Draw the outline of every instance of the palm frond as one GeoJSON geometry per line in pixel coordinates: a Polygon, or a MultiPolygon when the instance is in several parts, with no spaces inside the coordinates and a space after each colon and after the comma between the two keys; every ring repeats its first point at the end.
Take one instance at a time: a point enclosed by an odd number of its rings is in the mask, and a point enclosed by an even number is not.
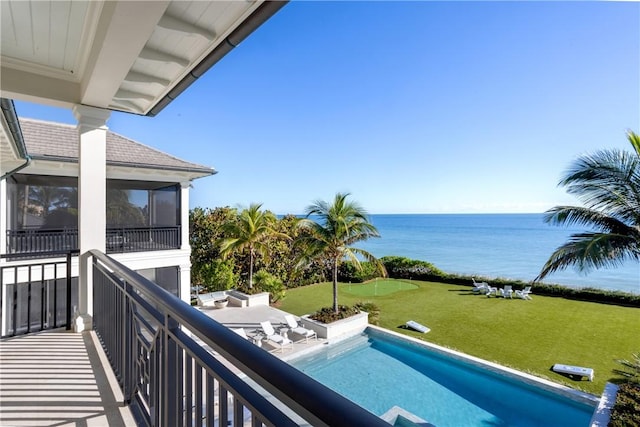
{"type": "Polygon", "coordinates": [[[631,226],[620,220],[593,209],[584,207],[566,206],[557,206],[547,211],[543,219],[547,223],[554,225],[575,226],[585,226],[591,229],[599,231],[631,236],[635,236],[640,239],[640,229],[636,226],[631,226]]]}
{"type": "Polygon", "coordinates": [[[561,181],[559,185],[566,187],[568,193],[575,195],[588,207],[636,224],[640,223],[640,157],[634,153],[617,150],[603,150],[591,155],[587,155],[577,159],[561,181]]]}
{"type": "Polygon", "coordinates": [[[569,241],[557,248],[550,257],[534,281],[539,281],[548,275],[569,266],[575,266],[579,271],[584,272],[603,267],[614,267],[622,265],[627,259],[640,260],[639,240],[629,236],[606,233],[580,233],[572,235],[569,241]]]}

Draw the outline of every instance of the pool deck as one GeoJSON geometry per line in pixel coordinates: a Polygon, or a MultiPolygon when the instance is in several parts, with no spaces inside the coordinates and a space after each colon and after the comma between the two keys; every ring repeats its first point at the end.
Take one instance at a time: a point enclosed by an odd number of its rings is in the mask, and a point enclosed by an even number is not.
{"type": "MultiPolygon", "coordinates": [[[[224,308],[204,307],[197,307],[200,311],[228,328],[244,328],[247,335],[251,338],[259,338],[261,329],[260,322],[269,320],[276,330],[286,327],[284,316],[290,313],[278,309],[270,306],[259,306],[252,307],[238,307],[228,306],[224,308]]],[[[317,339],[310,339],[307,344],[304,340],[294,342],[293,348],[287,348],[282,352],[278,349],[270,348],[269,344],[263,341],[263,348],[275,356],[285,361],[293,359],[309,353],[328,343],[326,339],[319,338],[317,339]]]]}

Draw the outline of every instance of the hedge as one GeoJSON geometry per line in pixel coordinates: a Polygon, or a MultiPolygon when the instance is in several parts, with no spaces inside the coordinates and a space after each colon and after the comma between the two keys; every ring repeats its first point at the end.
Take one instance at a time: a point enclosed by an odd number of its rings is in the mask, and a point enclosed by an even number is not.
{"type": "MultiPolygon", "coordinates": [[[[537,282],[533,283],[519,280],[473,276],[478,281],[490,282],[492,286],[502,288],[506,285],[510,285],[515,290],[524,289],[525,286],[533,286],[533,294],[577,300],[611,304],[634,307],[640,307],[640,294],[634,294],[621,291],[592,288],[574,288],[556,284],[550,284],[537,282]]],[[[388,256],[380,259],[384,265],[390,278],[418,280],[460,285],[473,286],[472,276],[445,273],[428,262],[393,256],[388,256]]]]}

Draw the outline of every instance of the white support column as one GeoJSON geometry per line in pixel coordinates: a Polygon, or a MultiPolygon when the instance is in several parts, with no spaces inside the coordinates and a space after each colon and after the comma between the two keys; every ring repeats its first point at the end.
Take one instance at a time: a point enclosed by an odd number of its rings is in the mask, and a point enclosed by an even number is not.
{"type": "Polygon", "coordinates": [[[191,286],[191,280],[190,271],[191,267],[190,263],[185,265],[179,265],[178,268],[179,281],[180,293],[180,298],[184,301],[190,304],[191,286]]]}
{"type": "MultiPolygon", "coordinates": [[[[0,253],[6,253],[6,232],[8,224],[7,211],[13,207],[8,205],[8,204],[6,179],[2,179],[0,182],[0,200],[4,201],[5,203],[0,204],[0,253]]],[[[7,334],[8,305],[7,302],[8,301],[7,288],[4,283],[0,282],[0,292],[2,292],[2,320],[1,318],[2,326],[2,330],[0,331],[3,335],[7,334]]],[[[0,265],[7,261],[4,259],[0,259],[0,265]]]]}
{"type": "MultiPolygon", "coordinates": [[[[189,198],[190,182],[182,182],[181,184],[180,201],[180,212],[181,216],[180,220],[181,228],[181,250],[190,252],[189,235],[189,198]]],[[[183,301],[190,303],[190,299],[191,277],[190,273],[191,265],[189,264],[178,266],[179,271],[180,289],[180,296],[183,301]]]]}
{"type": "Polygon", "coordinates": [[[181,189],[180,194],[180,211],[181,219],[180,217],[181,231],[181,250],[190,250],[189,237],[189,198],[190,182],[180,182],[181,189]]]}
{"type": "Polygon", "coordinates": [[[93,302],[93,295],[92,272],[88,251],[94,249],[105,252],[106,228],[106,139],[107,131],[106,122],[110,115],[110,111],[79,105],[73,107],[74,115],[78,121],[79,172],[78,177],[78,206],[79,248],[80,252],[79,263],[79,274],[78,311],[73,322],[75,331],[80,332],[92,329],[93,302]]]}

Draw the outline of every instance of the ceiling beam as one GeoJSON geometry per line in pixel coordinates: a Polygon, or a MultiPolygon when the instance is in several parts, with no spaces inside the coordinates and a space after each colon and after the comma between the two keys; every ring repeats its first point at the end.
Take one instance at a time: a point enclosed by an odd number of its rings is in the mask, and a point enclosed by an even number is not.
{"type": "Polygon", "coordinates": [[[102,12],[93,44],[95,51],[89,59],[84,77],[81,83],[81,104],[105,108],[110,105],[121,83],[125,78],[159,22],[162,18],[170,2],[166,1],[107,1],[102,12]],[[139,18],[144,15],[144,19],[139,18]]]}

